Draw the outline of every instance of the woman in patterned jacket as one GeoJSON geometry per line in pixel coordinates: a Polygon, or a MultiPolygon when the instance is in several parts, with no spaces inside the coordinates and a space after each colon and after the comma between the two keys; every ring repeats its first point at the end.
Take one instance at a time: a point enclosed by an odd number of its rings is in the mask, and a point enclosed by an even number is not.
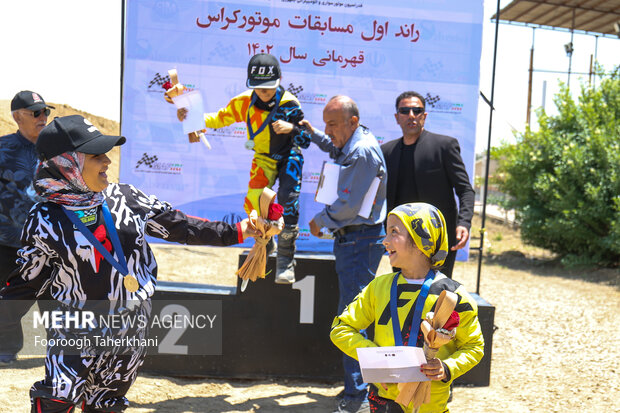
{"type": "MultiPolygon", "coordinates": [[[[104,135],[84,117],[75,115],[54,119],[40,134],[36,147],[41,161],[36,171],[34,185],[38,195],[44,199],[32,208],[22,234],[22,248],[19,253],[20,268],[12,274],[5,288],[0,291],[0,300],[14,300],[13,314],[3,314],[0,327],[19,320],[32,304],[33,300],[48,291],[59,311],[76,311],[94,309],[100,314],[150,316],[150,299],[156,288],[157,264],[145,236],[153,236],[169,241],[193,245],[230,245],[242,242],[245,237],[256,235],[246,219],[234,226],[221,222],[212,222],[188,216],[153,196],[147,196],[129,184],[108,184],[106,172],[111,161],[105,154],[112,148],[125,142],[125,137],[104,135]]],[[[31,389],[32,413],[71,413],[80,402],[84,412],[121,412],[129,406],[125,395],[134,380],[148,348],[142,346],[100,347],[95,345],[77,349],[47,344],[45,379],[35,383],[31,389]]],[[[113,329],[96,326],[48,328],[48,338],[57,339],[56,344],[71,338],[94,338],[96,334],[118,338],[146,338],[148,326],[138,325],[113,329]]]]}
{"type": "MultiPolygon", "coordinates": [[[[444,217],[438,209],[431,205],[423,203],[412,203],[398,206],[387,215],[387,235],[383,242],[389,254],[390,265],[401,268],[399,272],[380,276],[374,279],[342,313],[336,317],[332,325],[331,338],[335,345],[349,356],[357,358],[356,348],[381,346],[410,345],[422,347],[424,339],[419,325],[429,311],[434,311],[435,302],[443,290],[457,293],[458,299],[455,309],[459,314],[460,319],[455,338],[440,348],[434,359],[429,360],[421,369],[431,381],[431,401],[419,407],[419,412],[448,413],[447,404],[451,382],[475,366],[482,359],[484,342],[477,314],[477,304],[462,285],[438,271],[448,254],[448,244],[444,217]],[[424,300],[420,318],[413,320],[417,299],[426,292],[427,296],[424,300]],[[374,323],[375,328],[374,341],[367,340],[360,332],[374,323]],[[398,331],[394,328],[394,320],[398,321],[398,331]],[[390,304],[393,300],[397,303],[393,310],[390,304]],[[416,343],[409,343],[412,333],[416,343]],[[396,330],[400,337],[394,336],[396,330]]],[[[412,406],[403,406],[395,402],[398,392],[397,384],[370,384],[368,400],[371,413],[400,413],[413,411],[412,406]]]]}

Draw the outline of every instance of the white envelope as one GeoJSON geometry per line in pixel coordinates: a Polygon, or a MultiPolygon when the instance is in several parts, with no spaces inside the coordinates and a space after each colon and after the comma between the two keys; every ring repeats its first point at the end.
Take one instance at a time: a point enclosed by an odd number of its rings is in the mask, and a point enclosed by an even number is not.
{"type": "Polygon", "coordinates": [[[421,364],[426,364],[426,360],[422,348],[407,346],[392,346],[390,347],[375,347],[357,348],[357,352],[363,380],[368,383],[403,383],[429,381],[430,379],[420,371],[421,364]]]}

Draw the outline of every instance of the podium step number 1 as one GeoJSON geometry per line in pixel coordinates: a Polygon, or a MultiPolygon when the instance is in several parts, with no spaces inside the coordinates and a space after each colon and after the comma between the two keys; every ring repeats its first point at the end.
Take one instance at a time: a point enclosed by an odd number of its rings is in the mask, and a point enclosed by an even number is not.
{"type": "MultiPolygon", "coordinates": [[[[292,284],[292,288],[300,291],[300,318],[299,320],[300,324],[314,324],[314,312],[315,290],[315,275],[309,275],[292,284]]],[[[240,286],[241,292],[245,291],[249,280],[247,279],[242,281],[241,288],[240,286]]],[[[259,279],[257,282],[261,282],[259,279]]]]}

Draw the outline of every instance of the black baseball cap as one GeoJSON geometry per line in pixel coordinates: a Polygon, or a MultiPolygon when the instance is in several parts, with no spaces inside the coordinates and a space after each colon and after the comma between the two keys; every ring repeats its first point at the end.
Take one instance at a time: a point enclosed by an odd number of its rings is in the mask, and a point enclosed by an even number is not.
{"type": "Polygon", "coordinates": [[[281,73],[278,60],[273,55],[267,54],[256,54],[250,59],[247,70],[248,74],[248,78],[246,84],[248,88],[270,89],[278,87],[280,83],[281,73]]]}
{"type": "Polygon", "coordinates": [[[72,116],[57,117],[41,130],[35,146],[40,159],[45,161],[66,152],[73,151],[96,155],[105,153],[111,150],[115,146],[125,144],[126,138],[121,136],[115,136],[103,135],[90,121],[79,115],[70,115],[72,116]]]}
{"type": "Polygon", "coordinates": [[[31,91],[19,91],[14,97],[11,102],[11,111],[22,109],[26,109],[34,111],[46,108],[47,107],[54,109],[56,108],[47,104],[39,94],[31,91]]]}

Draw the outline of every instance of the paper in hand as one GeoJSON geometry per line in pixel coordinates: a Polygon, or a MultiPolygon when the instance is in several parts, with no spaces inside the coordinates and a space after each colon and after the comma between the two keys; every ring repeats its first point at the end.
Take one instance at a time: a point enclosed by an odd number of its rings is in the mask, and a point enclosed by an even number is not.
{"type": "Polygon", "coordinates": [[[185,119],[182,123],[184,133],[187,134],[205,129],[204,112],[202,96],[200,92],[196,90],[193,90],[172,98],[173,101],[177,109],[183,108],[187,109],[187,114],[185,119]]]}
{"type": "Polygon", "coordinates": [[[422,348],[407,346],[392,346],[390,347],[377,347],[357,348],[357,352],[362,375],[364,381],[370,383],[404,383],[425,381],[429,380],[427,376],[420,371],[420,366],[426,363],[426,359],[422,348]]]}

